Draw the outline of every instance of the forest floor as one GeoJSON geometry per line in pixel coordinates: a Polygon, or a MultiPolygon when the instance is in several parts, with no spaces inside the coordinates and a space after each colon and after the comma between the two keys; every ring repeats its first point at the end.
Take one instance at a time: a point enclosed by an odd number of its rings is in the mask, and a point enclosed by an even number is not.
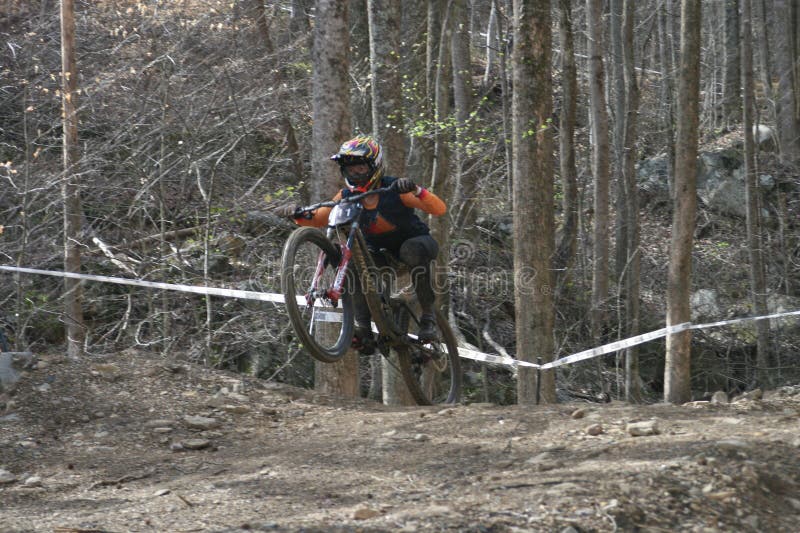
{"type": "Polygon", "coordinates": [[[573,403],[534,407],[477,404],[448,407],[389,408],[366,400],[348,400],[163,359],[145,352],[130,351],[73,362],[59,355],[42,355],[23,371],[14,391],[0,400],[0,531],[110,532],[137,531],[454,531],[797,531],[800,512],[800,386],[764,392],[763,398],[745,398],[729,403],[696,402],[682,406],[573,403]]]}

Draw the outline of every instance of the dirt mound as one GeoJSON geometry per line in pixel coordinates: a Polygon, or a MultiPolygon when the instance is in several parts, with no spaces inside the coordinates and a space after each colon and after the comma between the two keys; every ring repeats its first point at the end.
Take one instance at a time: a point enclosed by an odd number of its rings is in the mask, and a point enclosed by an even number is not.
{"type": "Polygon", "coordinates": [[[144,352],[129,351],[73,362],[59,356],[42,356],[25,370],[13,393],[0,397],[0,531],[230,531],[251,530],[358,531],[443,529],[465,531],[637,531],[794,531],[800,521],[800,387],[788,387],[726,404],[723,398],[678,407],[577,404],[531,407],[477,404],[447,408],[391,408],[364,400],[346,400],[160,358],[144,352]]]}

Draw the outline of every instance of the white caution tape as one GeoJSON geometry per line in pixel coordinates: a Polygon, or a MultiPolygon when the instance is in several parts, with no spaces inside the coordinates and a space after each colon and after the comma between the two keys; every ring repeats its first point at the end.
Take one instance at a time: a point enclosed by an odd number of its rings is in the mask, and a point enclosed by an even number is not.
{"type": "Polygon", "coordinates": [[[567,356],[545,364],[540,367],[544,370],[570,364],[628,348],[672,334],[687,330],[691,328],[691,323],[687,322],[675,326],[667,327],[626,339],[614,342],[598,347],[590,349],[567,356]]]}
{"type": "MultiPolygon", "coordinates": [[[[217,296],[285,304],[285,297],[281,294],[225,288],[157,282],[134,279],[44,270],[18,267],[0,266],[0,271],[16,272],[51,276],[124,285],[191,293],[212,296],[217,296]]],[[[320,321],[341,321],[341,314],[330,308],[330,311],[320,314],[320,321]],[[334,315],[339,314],[338,320],[334,315]]],[[[307,304],[304,296],[297,296],[297,304],[303,306],[307,304]]],[[[321,302],[316,302],[317,307],[325,307],[321,302]]]]}
{"type": "Polygon", "coordinates": [[[687,330],[700,330],[726,326],[733,324],[752,321],[782,318],[796,316],[800,316],[800,310],[753,317],[746,317],[701,324],[693,324],[689,322],[663,328],[651,332],[614,342],[598,347],[586,350],[549,362],[540,366],[541,370],[545,370],[589,359],[628,348],[687,330]]]}
{"type": "Polygon", "coordinates": [[[689,329],[707,329],[715,327],[719,327],[748,321],[753,321],[773,319],[794,316],[800,316],[800,310],[796,311],[777,313],[755,317],[744,317],[710,323],[704,324],[692,325],[689,329]]]}
{"type": "MultiPolygon", "coordinates": [[[[579,352],[542,365],[507,357],[485,353],[459,346],[459,355],[464,358],[494,364],[517,367],[536,368],[544,370],[578,362],[621,350],[684,331],[715,328],[742,322],[800,316],[800,310],[753,317],[745,317],[703,324],[693,324],[689,322],[667,327],[579,352]]],[[[0,265],[0,271],[45,275],[142,287],[215,296],[228,297],[278,303],[285,303],[284,296],[279,294],[193,285],[173,284],[132,279],[25,268],[4,266],[0,265]]],[[[339,322],[343,319],[340,312],[330,309],[314,313],[318,321],[339,322]]],[[[297,296],[298,304],[305,305],[305,298],[297,296]]]]}
{"type": "Polygon", "coordinates": [[[540,368],[540,365],[508,357],[484,353],[459,346],[458,351],[460,357],[477,361],[508,366],[532,368],[540,368]]]}
{"type": "MultiPolygon", "coordinates": [[[[16,272],[69,278],[150,288],[207,295],[237,298],[279,303],[285,303],[283,295],[242,290],[202,286],[166,283],[124,278],[44,270],[4,266],[0,266],[0,271],[16,272]]],[[[305,300],[298,299],[298,303],[305,304],[305,300]]]]}
{"type": "Polygon", "coordinates": [[[691,323],[684,323],[676,326],[664,328],[640,335],[576,353],[542,365],[537,364],[508,357],[486,354],[472,350],[465,350],[459,347],[459,355],[469,359],[497,364],[535,368],[545,370],[589,359],[624,349],[666,336],[668,334],[676,333],[690,329],[691,323]],[[462,351],[468,352],[462,355],[462,351]]]}

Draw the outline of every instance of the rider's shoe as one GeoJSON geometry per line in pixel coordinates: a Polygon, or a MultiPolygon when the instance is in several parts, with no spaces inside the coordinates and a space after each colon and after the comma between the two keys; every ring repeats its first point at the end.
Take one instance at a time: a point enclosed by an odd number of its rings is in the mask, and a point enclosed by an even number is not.
{"type": "Polygon", "coordinates": [[[437,340],[437,334],[435,318],[433,314],[424,313],[420,319],[420,325],[418,333],[418,339],[423,342],[431,342],[437,340]]]}
{"type": "Polygon", "coordinates": [[[357,326],[355,327],[354,336],[352,342],[352,348],[365,355],[371,355],[375,353],[376,343],[373,333],[369,327],[357,326]]]}

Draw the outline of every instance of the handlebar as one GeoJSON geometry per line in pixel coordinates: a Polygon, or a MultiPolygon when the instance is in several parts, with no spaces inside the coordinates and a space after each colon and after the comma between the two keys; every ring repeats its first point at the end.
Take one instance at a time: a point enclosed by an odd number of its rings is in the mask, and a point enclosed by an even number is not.
{"type": "Polygon", "coordinates": [[[379,188],[343,198],[337,201],[326,201],[304,207],[300,207],[295,210],[294,217],[298,218],[307,214],[321,207],[333,207],[341,203],[352,203],[360,200],[368,196],[385,193],[391,191],[393,187],[389,187],[379,188]]]}

